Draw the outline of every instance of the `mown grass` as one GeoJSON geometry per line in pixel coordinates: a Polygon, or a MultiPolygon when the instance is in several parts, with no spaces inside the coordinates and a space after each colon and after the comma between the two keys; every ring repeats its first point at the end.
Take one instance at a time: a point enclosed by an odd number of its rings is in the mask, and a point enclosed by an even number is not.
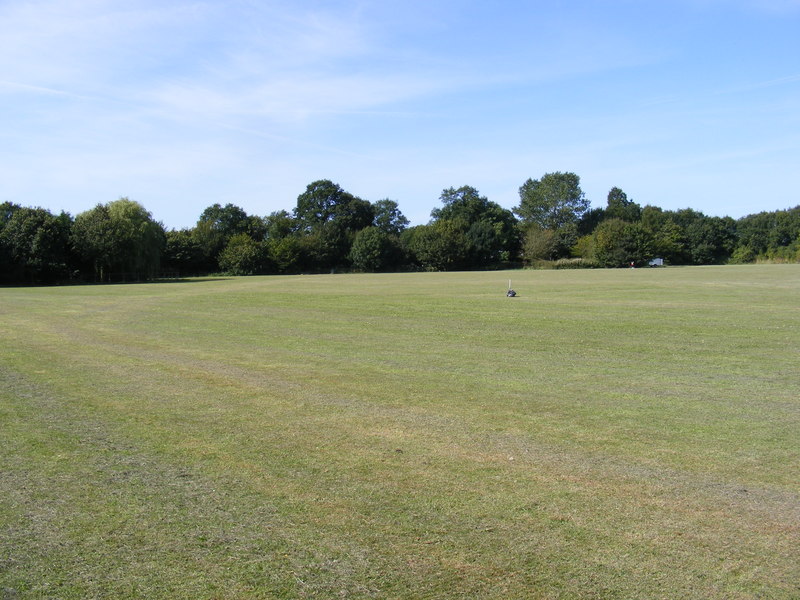
{"type": "Polygon", "coordinates": [[[0,598],[800,598],[800,302],[800,266],[762,266],[639,270],[312,276],[197,280],[183,283],[0,290],[0,598]],[[509,276],[519,297],[504,297],[509,276]]]}

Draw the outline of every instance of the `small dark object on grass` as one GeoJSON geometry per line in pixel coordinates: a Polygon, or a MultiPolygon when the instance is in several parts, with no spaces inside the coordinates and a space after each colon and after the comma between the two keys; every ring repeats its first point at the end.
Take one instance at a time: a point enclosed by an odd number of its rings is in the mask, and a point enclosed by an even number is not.
{"type": "Polygon", "coordinates": [[[516,296],[516,292],[512,289],[509,289],[507,293],[507,297],[514,297],[516,296]]]}

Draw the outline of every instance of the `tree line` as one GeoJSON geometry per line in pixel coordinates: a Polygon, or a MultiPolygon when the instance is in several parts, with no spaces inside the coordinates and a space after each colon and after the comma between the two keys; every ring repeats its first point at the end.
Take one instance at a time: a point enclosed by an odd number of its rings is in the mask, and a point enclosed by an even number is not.
{"type": "Polygon", "coordinates": [[[367,201],[351,194],[329,179],[309,183],[291,211],[281,210],[260,218],[232,204],[208,206],[192,228],[166,230],[140,203],[124,198],[97,206],[76,216],[6,202],[0,205],[0,284],[150,280],[162,276],[188,276],[223,272],[236,275],[309,273],[342,270],[371,272],[413,270],[463,270],[545,265],[557,268],[581,268],[643,266],[656,256],[673,265],[698,265],[753,262],[759,260],[800,262],[800,208],[754,214],[738,219],[707,216],[690,208],[674,211],[636,203],[616,186],[609,191],[605,207],[591,208],[575,173],[555,172],[525,181],[519,189],[519,204],[509,211],[468,186],[443,190],[427,224],[411,227],[394,200],[367,201]]]}

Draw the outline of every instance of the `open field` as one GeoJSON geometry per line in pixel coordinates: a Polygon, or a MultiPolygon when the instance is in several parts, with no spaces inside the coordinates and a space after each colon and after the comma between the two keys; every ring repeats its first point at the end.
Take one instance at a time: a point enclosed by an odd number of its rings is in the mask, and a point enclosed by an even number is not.
{"type": "Polygon", "coordinates": [[[800,598],[800,265],[758,266],[620,270],[260,277],[136,285],[0,289],[0,598],[800,598]],[[509,276],[519,297],[504,297],[509,276]]]}

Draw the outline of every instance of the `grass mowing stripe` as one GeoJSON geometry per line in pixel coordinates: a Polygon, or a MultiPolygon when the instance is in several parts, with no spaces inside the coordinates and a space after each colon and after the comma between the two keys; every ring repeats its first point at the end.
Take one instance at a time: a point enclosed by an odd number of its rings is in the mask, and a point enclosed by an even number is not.
{"type": "Polygon", "coordinates": [[[295,586],[285,559],[286,543],[275,534],[276,509],[252,497],[256,503],[229,504],[224,488],[199,476],[197,472],[134,445],[130,439],[114,433],[92,415],[52,397],[50,393],[6,372],[3,378],[4,400],[13,394],[17,414],[4,425],[4,452],[2,461],[4,584],[24,597],[152,597],[248,595],[266,597],[291,593],[295,586]]]}
{"type": "MultiPolygon", "coordinates": [[[[620,597],[792,597],[798,593],[793,549],[798,541],[797,424],[798,270],[756,267],[586,273],[514,273],[518,299],[503,297],[507,273],[251,278],[169,285],[0,290],[5,346],[0,356],[10,381],[25,381],[35,395],[14,384],[3,397],[2,414],[31,413],[3,422],[6,440],[37,438],[40,445],[9,455],[14,480],[1,485],[56,497],[60,488],[44,473],[63,476],[68,522],[75,523],[75,556],[116,554],[70,582],[67,569],[40,549],[59,543],[59,531],[15,536],[7,547],[30,558],[3,570],[3,585],[47,597],[46,583],[60,582],[61,597],[93,595],[179,597],[620,597]],[[113,450],[64,438],[73,458],[66,464],[41,455],[48,435],[45,415],[78,433],[90,425],[114,443],[113,450]],[[131,499],[129,524],[141,518],[145,524],[140,547],[114,545],[113,526],[121,513],[113,498],[131,499]],[[121,461],[122,448],[138,466],[130,484],[97,474],[121,461]],[[208,512],[204,535],[224,543],[198,544],[191,525],[208,512]],[[161,561],[139,561],[137,548],[151,546],[161,561]],[[206,505],[182,486],[183,478],[202,491],[206,505]],[[81,480],[98,490],[91,499],[78,488],[81,480]],[[117,565],[130,555],[129,574],[117,565]],[[114,571],[113,583],[98,576],[114,571]]],[[[10,531],[22,531],[19,504],[2,512],[10,531]]]]}

